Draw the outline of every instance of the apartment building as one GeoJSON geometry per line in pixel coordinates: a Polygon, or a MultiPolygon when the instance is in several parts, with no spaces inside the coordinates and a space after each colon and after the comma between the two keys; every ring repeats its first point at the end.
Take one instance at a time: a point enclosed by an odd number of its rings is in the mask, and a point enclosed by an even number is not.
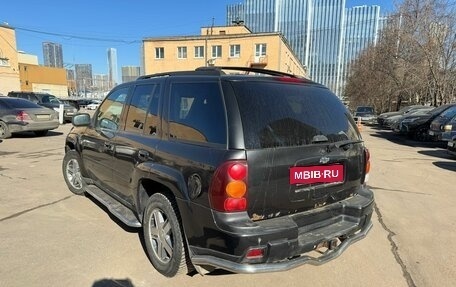
{"type": "Polygon", "coordinates": [[[203,27],[199,36],[185,36],[167,37],[147,38],[143,39],[142,53],[144,73],[149,74],[180,70],[192,70],[198,67],[208,66],[252,67],[276,70],[306,77],[306,70],[292,50],[282,34],[277,32],[265,33],[252,33],[245,25],[236,25],[234,26],[203,27]]]}
{"type": "Polygon", "coordinates": [[[20,81],[18,61],[18,55],[17,51],[15,29],[5,24],[0,24],[0,94],[7,95],[9,91],[18,90],[20,89],[20,81]]]}

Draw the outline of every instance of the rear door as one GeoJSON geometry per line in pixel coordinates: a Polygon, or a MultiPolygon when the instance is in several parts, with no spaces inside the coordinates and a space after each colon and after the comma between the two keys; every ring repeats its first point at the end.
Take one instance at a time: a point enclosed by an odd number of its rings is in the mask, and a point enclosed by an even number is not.
{"type": "Polygon", "coordinates": [[[129,105],[125,110],[126,115],[124,127],[117,133],[112,142],[114,150],[113,167],[113,191],[129,203],[133,203],[133,193],[137,188],[138,183],[137,174],[135,170],[141,163],[153,160],[156,147],[160,139],[161,127],[161,123],[158,112],[161,87],[160,83],[152,83],[148,82],[147,84],[139,84],[134,87],[129,105]]]}
{"type": "Polygon", "coordinates": [[[327,89],[319,86],[271,81],[259,82],[249,81],[232,83],[234,88],[241,116],[249,171],[248,193],[249,211],[250,216],[255,219],[264,219],[289,214],[330,204],[348,197],[357,192],[363,178],[364,166],[364,148],[358,131],[348,111],[336,96],[327,89]]]}

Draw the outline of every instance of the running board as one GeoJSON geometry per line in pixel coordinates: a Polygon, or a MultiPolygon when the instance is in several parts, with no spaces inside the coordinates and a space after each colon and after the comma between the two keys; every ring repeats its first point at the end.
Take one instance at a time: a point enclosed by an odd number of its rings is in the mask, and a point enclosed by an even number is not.
{"type": "Polygon", "coordinates": [[[141,224],[134,213],[129,209],[114,198],[103,191],[94,185],[87,185],[84,190],[88,193],[98,201],[108,208],[111,214],[115,216],[120,220],[127,225],[131,227],[141,227],[141,224]]]}

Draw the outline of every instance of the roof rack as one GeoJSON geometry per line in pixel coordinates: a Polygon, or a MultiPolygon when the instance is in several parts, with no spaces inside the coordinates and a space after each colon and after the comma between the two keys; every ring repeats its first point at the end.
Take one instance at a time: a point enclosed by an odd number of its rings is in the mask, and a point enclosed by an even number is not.
{"type": "Polygon", "coordinates": [[[243,67],[227,66],[212,66],[208,67],[201,67],[196,69],[196,71],[212,71],[216,70],[220,71],[221,74],[226,74],[221,70],[234,70],[246,72],[246,74],[249,74],[250,72],[274,76],[289,77],[294,78],[298,78],[298,76],[291,74],[283,72],[259,68],[243,67]]]}
{"type": "Polygon", "coordinates": [[[209,67],[201,67],[197,68],[193,71],[180,71],[159,73],[141,76],[137,78],[137,80],[148,79],[158,77],[166,77],[176,75],[181,75],[179,76],[188,75],[223,75],[227,74],[222,70],[226,70],[241,71],[246,72],[246,74],[253,73],[263,74],[267,75],[284,77],[297,78],[301,78],[295,75],[283,72],[265,69],[259,68],[242,67],[224,66],[211,66],[209,67]]]}

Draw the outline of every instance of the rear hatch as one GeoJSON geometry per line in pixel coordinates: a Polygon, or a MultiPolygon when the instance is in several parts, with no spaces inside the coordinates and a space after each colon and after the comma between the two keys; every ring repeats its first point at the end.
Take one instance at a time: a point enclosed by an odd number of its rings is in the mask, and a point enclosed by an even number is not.
{"type": "Polygon", "coordinates": [[[336,96],[327,89],[321,86],[301,83],[289,83],[277,80],[270,79],[265,81],[241,81],[232,83],[238,103],[242,122],[248,169],[248,213],[252,219],[258,220],[281,216],[320,207],[348,198],[357,192],[364,179],[365,149],[355,124],[349,112],[336,96]]]}

